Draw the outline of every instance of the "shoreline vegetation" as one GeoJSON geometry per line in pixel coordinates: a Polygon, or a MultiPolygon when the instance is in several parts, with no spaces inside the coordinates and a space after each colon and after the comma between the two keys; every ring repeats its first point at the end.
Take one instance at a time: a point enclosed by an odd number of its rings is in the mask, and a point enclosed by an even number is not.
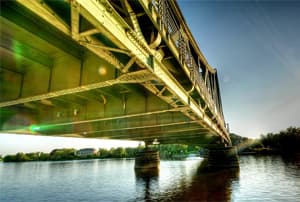
{"type": "MultiPolygon", "coordinates": [[[[88,148],[79,150],[72,148],[54,149],[49,153],[38,152],[28,153],[24,153],[20,152],[14,155],[7,155],[3,158],[3,162],[19,162],[42,161],[59,161],[74,160],[97,159],[108,159],[131,158],[135,158],[135,154],[145,148],[143,146],[139,146],[135,148],[128,147],[126,148],[121,147],[108,149],[99,148],[98,150],[92,148],[88,148]],[[81,153],[81,151],[88,151],[90,152],[81,153]]],[[[161,159],[173,159],[184,158],[190,156],[195,156],[195,154],[199,154],[200,147],[196,146],[190,146],[178,144],[174,144],[170,145],[165,145],[153,146],[153,149],[159,150],[161,159]]]]}
{"type": "MultiPolygon", "coordinates": [[[[232,133],[230,135],[233,146],[236,146],[239,155],[283,155],[296,153],[300,154],[300,127],[290,127],[277,133],[270,133],[263,135],[258,139],[254,140],[249,138],[240,136],[232,133]]],[[[134,158],[136,153],[145,148],[142,145],[135,148],[130,147],[126,148],[121,147],[108,149],[99,148],[99,150],[92,149],[90,148],[78,150],[71,148],[56,149],[48,153],[39,152],[27,153],[18,153],[14,155],[7,155],[3,157],[0,154],[0,161],[7,162],[16,162],[39,161],[54,161],[77,160],[91,159],[134,158]],[[80,153],[83,151],[87,151],[89,152],[80,153]]],[[[194,146],[178,144],[168,144],[164,145],[154,145],[152,147],[160,152],[160,159],[183,159],[192,156],[198,156],[202,153],[205,153],[206,149],[198,146],[194,146]]]]}
{"type": "Polygon", "coordinates": [[[261,135],[260,138],[255,140],[234,134],[230,134],[233,146],[237,146],[238,154],[241,155],[274,155],[272,154],[279,155],[283,155],[296,153],[300,153],[300,127],[290,127],[277,133],[268,133],[265,135],[261,135]]]}

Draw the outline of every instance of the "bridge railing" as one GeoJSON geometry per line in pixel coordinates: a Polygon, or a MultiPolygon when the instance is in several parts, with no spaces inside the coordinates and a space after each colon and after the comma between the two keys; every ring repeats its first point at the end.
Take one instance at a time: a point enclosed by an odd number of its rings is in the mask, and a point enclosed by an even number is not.
{"type": "Polygon", "coordinates": [[[194,85],[198,86],[202,95],[205,97],[205,100],[210,109],[214,111],[217,115],[221,116],[221,114],[216,106],[215,102],[213,100],[212,93],[206,85],[200,72],[199,73],[200,68],[197,64],[191,52],[188,38],[178,23],[168,2],[168,0],[152,0],[153,7],[159,15],[161,22],[161,27],[163,26],[165,29],[167,34],[177,47],[179,53],[179,57],[182,64],[185,64],[188,68],[190,72],[190,78],[194,85]]]}

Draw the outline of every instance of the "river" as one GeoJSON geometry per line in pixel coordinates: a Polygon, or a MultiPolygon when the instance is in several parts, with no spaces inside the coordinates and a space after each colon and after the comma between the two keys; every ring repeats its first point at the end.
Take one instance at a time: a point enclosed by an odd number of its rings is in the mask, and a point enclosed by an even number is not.
{"type": "Polygon", "coordinates": [[[300,201],[300,157],[297,159],[284,159],[279,156],[242,156],[240,159],[240,169],[230,170],[225,170],[217,172],[204,172],[199,169],[202,159],[192,159],[179,161],[161,161],[159,173],[153,173],[150,175],[142,175],[134,171],[134,160],[86,160],[80,161],[46,162],[6,163],[0,163],[0,201],[3,202],[52,202],[102,201],[221,201],[300,201]]]}

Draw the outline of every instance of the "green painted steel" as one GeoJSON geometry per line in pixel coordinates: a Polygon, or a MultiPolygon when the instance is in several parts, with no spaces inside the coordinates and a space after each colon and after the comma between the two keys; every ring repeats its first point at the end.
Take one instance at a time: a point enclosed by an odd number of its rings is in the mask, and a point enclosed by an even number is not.
{"type": "Polygon", "coordinates": [[[135,1],[85,0],[63,1],[18,0],[13,2],[7,1],[1,3],[1,38],[0,42],[1,66],[0,88],[1,92],[0,103],[1,111],[0,122],[1,132],[34,134],[73,137],[126,139],[150,142],[156,139],[161,143],[209,144],[221,142],[225,145],[231,145],[223,114],[217,71],[210,66],[200,50],[184,20],[176,1],[159,1],[141,0],[135,1]]]}

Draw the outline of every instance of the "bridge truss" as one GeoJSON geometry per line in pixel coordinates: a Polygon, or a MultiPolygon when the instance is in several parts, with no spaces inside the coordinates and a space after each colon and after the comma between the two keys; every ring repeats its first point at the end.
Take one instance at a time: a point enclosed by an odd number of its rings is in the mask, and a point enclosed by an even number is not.
{"type": "Polygon", "coordinates": [[[162,143],[186,143],[190,144],[209,143],[217,138],[227,144],[231,143],[225,124],[216,69],[211,68],[196,43],[181,13],[176,1],[158,0],[71,0],[67,1],[33,0],[1,1],[1,64],[0,68],[1,96],[0,100],[1,114],[1,132],[28,133],[61,136],[141,140],[150,142],[156,139],[162,143]]]}

